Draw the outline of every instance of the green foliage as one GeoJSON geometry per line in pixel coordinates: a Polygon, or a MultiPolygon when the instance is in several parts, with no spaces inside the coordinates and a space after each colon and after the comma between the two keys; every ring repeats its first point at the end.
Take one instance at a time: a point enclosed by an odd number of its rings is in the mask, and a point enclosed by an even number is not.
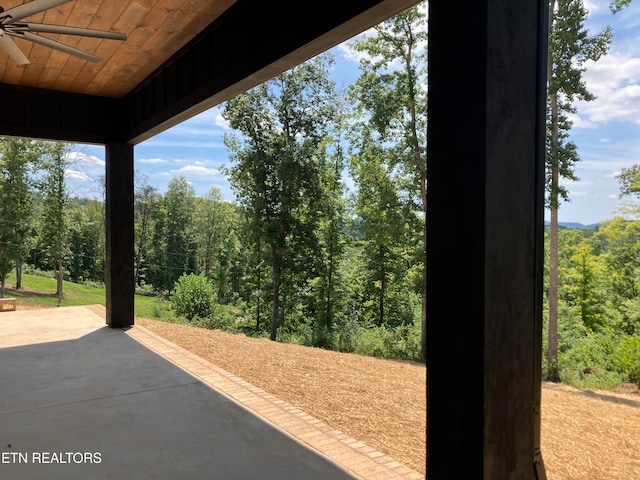
{"type": "Polygon", "coordinates": [[[33,183],[31,174],[37,165],[42,151],[43,143],[28,140],[11,138],[0,138],[0,204],[0,297],[4,295],[5,279],[14,264],[19,267],[27,254],[32,243],[29,234],[32,226],[33,208],[33,183]]]}
{"type": "Polygon", "coordinates": [[[136,285],[140,286],[147,281],[146,274],[148,266],[149,253],[151,249],[149,239],[153,222],[153,216],[160,200],[160,196],[156,189],[147,183],[147,177],[136,171],[134,177],[135,181],[134,214],[135,236],[135,279],[136,285]]]}
{"type": "Polygon", "coordinates": [[[219,189],[213,187],[205,197],[199,197],[195,199],[195,209],[193,218],[194,226],[194,240],[196,244],[197,269],[213,281],[220,303],[227,303],[232,302],[234,298],[232,280],[233,271],[232,266],[239,253],[241,245],[238,238],[239,222],[239,215],[235,206],[229,202],[223,201],[219,189]]]}
{"type": "Polygon", "coordinates": [[[351,352],[362,355],[393,359],[400,359],[416,361],[420,361],[421,357],[421,328],[419,324],[418,325],[401,326],[394,329],[385,327],[359,328],[357,332],[353,337],[353,342],[351,352]]]}
{"type": "Polygon", "coordinates": [[[40,245],[43,249],[50,269],[58,269],[60,263],[65,261],[68,257],[70,252],[68,243],[69,223],[69,212],[68,208],[70,199],[65,180],[65,172],[71,163],[67,156],[71,146],[60,143],[51,143],[47,145],[43,163],[46,173],[42,186],[44,195],[43,214],[40,231],[40,245]]]}
{"type": "MultiPolygon", "coordinates": [[[[591,101],[596,98],[588,89],[582,77],[586,62],[595,62],[608,52],[613,34],[609,26],[592,35],[584,25],[589,14],[582,0],[550,0],[549,5],[550,23],[547,74],[547,96],[546,173],[546,196],[545,201],[551,212],[548,303],[549,309],[548,348],[547,355],[549,363],[554,364],[558,361],[558,276],[558,212],[560,201],[568,201],[568,191],[560,180],[578,180],[574,172],[574,164],[580,160],[576,144],[568,139],[572,123],[569,116],[576,113],[575,101],[591,101]]],[[[603,319],[600,312],[584,296],[579,300],[584,318],[593,323],[602,323],[603,319]]],[[[614,0],[609,8],[614,12],[624,7],[628,0],[614,0]]],[[[582,287],[590,288],[588,277],[592,268],[588,267],[583,270],[582,287]]]]}
{"type": "MultiPolygon", "coordinates": [[[[333,59],[324,53],[247,92],[239,95],[227,102],[223,115],[240,135],[225,135],[225,143],[231,152],[233,165],[229,172],[229,179],[241,205],[247,214],[249,238],[260,253],[259,260],[271,268],[272,284],[271,340],[276,340],[278,326],[282,322],[280,310],[281,286],[288,284],[289,289],[305,280],[294,277],[301,268],[300,260],[305,258],[305,269],[309,264],[306,259],[314,257],[319,245],[317,227],[321,210],[323,191],[319,182],[326,152],[326,140],[338,114],[338,104],[333,81],[328,80],[328,68],[333,59]]],[[[283,294],[283,308],[287,307],[283,294]]]]}
{"type": "MultiPolygon", "coordinates": [[[[377,304],[378,314],[377,323],[394,326],[407,322],[397,318],[399,311],[389,316],[388,311],[398,297],[392,294],[387,286],[395,286],[398,291],[398,280],[408,278],[422,295],[426,295],[425,254],[427,239],[425,224],[427,212],[426,178],[427,170],[426,143],[427,109],[426,81],[427,69],[426,43],[427,33],[425,11],[418,7],[413,7],[376,26],[371,32],[352,42],[350,46],[362,54],[360,58],[361,75],[349,89],[355,108],[355,116],[350,133],[351,169],[358,187],[356,212],[361,218],[366,252],[370,262],[371,280],[379,291],[369,292],[368,305],[377,304]],[[391,241],[384,239],[386,232],[392,232],[391,241]]],[[[426,309],[421,312],[422,322],[422,345],[426,349],[426,309]]]]}
{"type": "Polygon", "coordinates": [[[32,275],[49,278],[55,278],[55,272],[50,270],[42,270],[29,264],[25,264],[23,268],[23,274],[27,274],[32,275]]]}
{"type": "Polygon", "coordinates": [[[611,360],[616,347],[616,338],[612,333],[602,335],[592,334],[576,340],[572,347],[559,356],[561,378],[564,382],[572,384],[580,388],[594,388],[611,389],[622,383],[623,375],[615,370],[612,365],[611,360]]]}
{"type": "Polygon", "coordinates": [[[623,168],[617,178],[620,185],[620,197],[633,195],[637,197],[640,196],[640,165],[636,164],[628,168],[623,168]]]}
{"type": "Polygon", "coordinates": [[[191,322],[194,325],[200,327],[209,329],[232,330],[232,326],[235,321],[235,316],[227,309],[222,305],[214,304],[211,308],[209,315],[205,317],[195,316],[191,322]]]}
{"type": "Polygon", "coordinates": [[[195,190],[187,181],[184,176],[177,176],[170,181],[165,195],[153,211],[154,219],[151,237],[151,243],[148,254],[151,265],[148,275],[148,281],[153,284],[157,292],[170,292],[178,278],[185,272],[196,272],[195,249],[195,244],[193,236],[193,216],[195,197],[195,190]]]}
{"type": "MultiPolygon", "coordinates": [[[[618,217],[604,224],[593,234],[577,230],[561,230],[559,237],[559,292],[558,319],[559,359],[557,365],[561,381],[583,388],[613,388],[625,381],[637,381],[637,360],[640,356],[637,350],[640,328],[640,289],[637,279],[640,263],[640,248],[639,222],[618,217]]],[[[545,317],[543,344],[543,349],[547,349],[546,340],[548,323],[545,317]]],[[[544,371],[551,372],[553,368],[545,362],[542,367],[544,371]]]]}
{"type": "Polygon", "coordinates": [[[626,375],[627,381],[635,383],[640,386],[640,336],[623,336],[617,344],[612,356],[611,361],[617,372],[626,375]]]}
{"type": "Polygon", "coordinates": [[[216,294],[210,281],[203,274],[197,275],[192,274],[184,274],[179,277],[174,286],[171,298],[171,304],[173,309],[177,315],[185,317],[188,321],[192,321],[195,317],[202,319],[210,317],[214,312],[216,301],[216,294]]]}
{"type": "Polygon", "coordinates": [[[71,208],[69,213],[70,227],[70,258],[68,264],[69,275],[70,279],[76,282],[87,281],[95,281],[102,282],[105,274],[105,252],[104,207],[101,202],[91,200],[84,205],[71,208]]]}

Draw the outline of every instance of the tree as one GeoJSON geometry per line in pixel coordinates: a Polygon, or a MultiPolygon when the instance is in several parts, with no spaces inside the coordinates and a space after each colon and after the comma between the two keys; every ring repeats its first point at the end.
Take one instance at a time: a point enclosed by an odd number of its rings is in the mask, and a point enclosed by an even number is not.
{"type": "Polygon", "coordinates": [[[213,314],[216,304],[216,295],[213,286],[208,278],[201,274],[197,275],[193,273],[181,275],[176,282],[171,299],[171,303],[176,314],[184,317],[190,322],[196,318],[205,319],[213,314]]]}
{"type": "Polygon", "coordinates": [[[195,258],[195,246],[193,238],[193,217],[195,194],[194,188],[189,184],[183,175],[172,179],[169,183],[167,191],[155,211],[154,226],[152,234],[152,251],[150,255],[150,280],[156,290],[163,292],[171,292],[175,283],[183,273],[192,273],[196,271],[195,258]]]}
{"type": "Polygon", "coordinates": [[[148,234],[154,210],[159,202],[159,195],[156,188],[148,184],[146,178],[140,174],[135,177],[138,181],[135,196],[135,205],[136,231],[137,242],[135,257],[135,284],[140,286],[141,280],[141,272],[142,264],[146,256],[146,247],[148,234]]]}
{"type": "Polygon", "coordinates": [[[267,248],[266,262],[272,269],[272,314],[270,339],[276,340],[279,317],[280,293],[283,277],[292,265],[285,262],[296,257],[289,251],[316,242],[314,225],[317,215],[316,201],[319,191],[319,174],[318,153],[336,114],[334,83],[328,79],[328,67],[332,60],[327,54],[323,54],[284,73],[272,80],[234,98],[226,103],[223,115],[229,122],[231,127],[241,133],[242,139],[232,135],[225,136],[225,143],[229,149],[234,163],[230,170],[230,181],[241,204],[249,215],[253,242],[267,248]]]}
{"type": "Polygon", "coordinates": [[[73,281],[90,280],[104,283],[105,263],[105,240],[104,203],[95,200],[81,199],[71,199],[68,211],[69,229],[70,262],[68,264],[69,277],[73,281]]]}
{"type": "Polygon", "coordinates": [[[230,301],[232,289],[230,275],[235,256],[238,254],[239,244],[236,231],[238,219],[236,210],[234,205],[223,200],[219,188],[212,188],[206,196],[195,198],[194,219],[195,240],[197,247],[197,257],[198,271],[203,273],[205,277],[213,281],[218,297],[218,301],[222,303],[230,301]]]}
{"type": "Polygon", "coordinates": [[[166,245],[167,213],[164,200],[160,198],[157,205],[152,214],[153,223],[152,223],[150,247],[148,254],[148,270],[146,276],[146,282],[152,284],[155,292],[163,292],[171,290],[171,285],[167,275],[168,253],[166,245]]]}
{"type": "Polygon", "coordinates": [[[405,221],[396,182],[384,162],[386,150],[365,134],[362,138],[363,142],[358,149],[358,155],[351,157],[351,171],[358,188],[355,211],[360,221],[360,229],[362,233],[369,280],[367,284],[377,298],[376,305],[375,325],[380,326],[386,322],[385,309],[389,286],[394,279],[400,279],[399,263],[401,258],[401,245],[404,240],[405,221]]]}
{"type": "Polygon", "coordinates": [[[426,243],[427,187],[426,178],[427,170],[426,147],[427,99],[425,88],[427,64],[426,49],[427,32],[425,11],[418,6],[409,9],[377,26],[371,35],[355,41],[350,45],[356,50],[364,54],[359,62],[362,74],[353,87],[351,92],[357,101],[360,115],[365,114],[371,126],[380,136],[382,140],[393,144],[386,155],[392,167],[399,167],[406,181],[404,188],[422,214],[422,253],[417,257],[422,266],[421,290],[422,302],[422,354],[424,358],[426,345],[426,243]]]}
{"type": "Polygon", "coordinates": [[[603,280],[605,276],[605,265],[599,257],[595,255],[592,241],[584,238],[579,230],[562,230],[560,234],[560,251],[567,260],[559,262],[559,277],[562,281],[559,296],[571,307],[575,307],[584,326],[592,332],[596,332],[602,329],[607,321],[605,311],[606,300],[603,280]]]}
{"type": "Polygon", "coordinates": [[[15,263],[16,270],[16,289],[21,288],[21,271],[22,261],[28,252],[29,242],[28,235],[31,228],[31,221],[33,214],[33,203],[32,182],[30,178],[30,171],[37,165],[41,152],[41,143],[25,139],[7,138],[0,138],[0,200],[0,265],[0,297],[4,297],[5,291],[5,279],[15,263]]]}
{"type": "Polygon", "coordinates": [[[42,164],[46,172],[42,188],[44,195],[44,199],[42,225],[40,233],[40,243],[43,247],[48,264],[56,271],[58,307],[62,304],[63,294],[63,286],[64,266],[70,252],[68,242],[69,228],[68,211],[69,195],[65,180],[65,173],[71,162],[68,157],[70,146],[63,143],[52,142],[46,144],[46,151],[42,164]]]}
{"type": "Polygon", "coordinates": [[[193,217],[195,193],[195,189],[189,184],[183,175],[170,180],[164,199],[167,217],[166,239],[168,276],[172,286],[183,273],[190,273],[195,271],[195,251],[193,239],[193,217]]]}
{"type": "MultiPolygon", "coordinates": [[[[577,180],[574,171],[574,164],[580,160],[574,143],[568,140],[568,133],[571,127],[568,114],[577,112],[572,103],[576,100],[593,101],[595,98],[588,90],[582,78],[586,61],[596,61],[608,52],[612,36],[611,28],[607,27],[592,37],[584,26],[588,13],[581,0],[551,0],[549,4],[550,28],[547,80],[548,94],[548,123],[546,148],[547,192],[546,202],[550,212],[549,293],[549,333],[547,359],[548,365],[548,380],[559,381],[558,356],[558,211],[561,200],[568,200],[568,191],[560,183],[560,179],[577,180]]],[[[628,4],[630,0],[611,1],[610,8],[614,13],[628,4]]]]}
{"type": "Polygon", "coordinates": [[[605,277],[609,286],[609,298],[614,307],[620,313],[619,324],[614,326],[626,334],[635,334],[640,331],[640,316],[638,309],[640,298],[640,221],[631,221],[621,217],[616,217],[601,227],[596,235],[604,247],[604,260],[608,268],[605,277]]]}
{"type": "MultiPolygon", "coordinates": [[[[322,214],[319,224],[319,235],[320,247],[318,259],[319,273],[315,287],[318,292],[318,302],[316,316],[318,321],[317,336],[330,336],[338,312],[343,289],[340,267],[343,258],[346,241],[346,228],[348,223],[347,212],[347,204],[344,195],[346,187],[342,179],[345,162],[343,148],[338,138],[335,143],[335,149],[328,157],[324,166],[321,171],[321,184],[323,191],[323,204],[321,208],[322,214]]],[[[328,339],[317,338],[314,344],[325,343],[328,339]]]]}

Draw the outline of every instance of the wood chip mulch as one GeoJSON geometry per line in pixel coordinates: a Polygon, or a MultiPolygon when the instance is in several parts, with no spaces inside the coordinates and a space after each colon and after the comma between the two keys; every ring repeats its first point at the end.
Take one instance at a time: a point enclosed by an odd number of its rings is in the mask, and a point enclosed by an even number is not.
{"type": "Polygon", "coordinates": [[[281,343],[218,331],[145,319],[136,319],[136,323],[146,328],[271,394],[293,405],[350,436],[366,443],[420,473],[425,473],[426,444],[426,369],[424,364],[387,360],[281,343]]]}
{"type": "MultiPolygon", "coordinates": [[[[137,323],[216,365],[297,407],[352,437],[362,441],[424,475],[426,469],[426,367],[422,364],[379,359],[251,338],[245,336],[146,319],[136,319],[137,323]]],[[[583,390],[564,385],[544,382],[542,388],[542,450],[548,478],[556,480],[640,480],[640,395],[635,388],[620,389],[623,393],[583,390]]]]}

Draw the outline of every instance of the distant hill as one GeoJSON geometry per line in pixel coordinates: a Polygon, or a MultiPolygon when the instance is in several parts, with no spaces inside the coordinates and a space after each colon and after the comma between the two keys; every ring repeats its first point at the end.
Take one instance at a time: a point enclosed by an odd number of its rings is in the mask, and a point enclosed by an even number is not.
{"type": "MultiPolygon", "coordinates": [[[[600,225],[599,223],[585,225],[585,224],[574,222],[559,222],[559,226],[562,228],[573,229],[580,229],[593,230],[597,229],[600,225]]],[[[545,221],[545,225],[548,226],[550,225],[550,221],[545,221]]]]}

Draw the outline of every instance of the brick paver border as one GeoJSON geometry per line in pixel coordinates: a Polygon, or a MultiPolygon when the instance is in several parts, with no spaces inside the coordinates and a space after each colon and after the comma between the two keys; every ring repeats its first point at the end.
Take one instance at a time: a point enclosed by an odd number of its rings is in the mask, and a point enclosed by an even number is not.
{"type": "Polygon", "coordinates": [[[262,418],[279,430],[321,454],[362,480],[424,480],[425,476],[367,445],[333,428],[321,421],[234,375],[199,357],[141,326],[135,326],[122,329],[126,334],[197,378],[210,387],[262,418]]]}

